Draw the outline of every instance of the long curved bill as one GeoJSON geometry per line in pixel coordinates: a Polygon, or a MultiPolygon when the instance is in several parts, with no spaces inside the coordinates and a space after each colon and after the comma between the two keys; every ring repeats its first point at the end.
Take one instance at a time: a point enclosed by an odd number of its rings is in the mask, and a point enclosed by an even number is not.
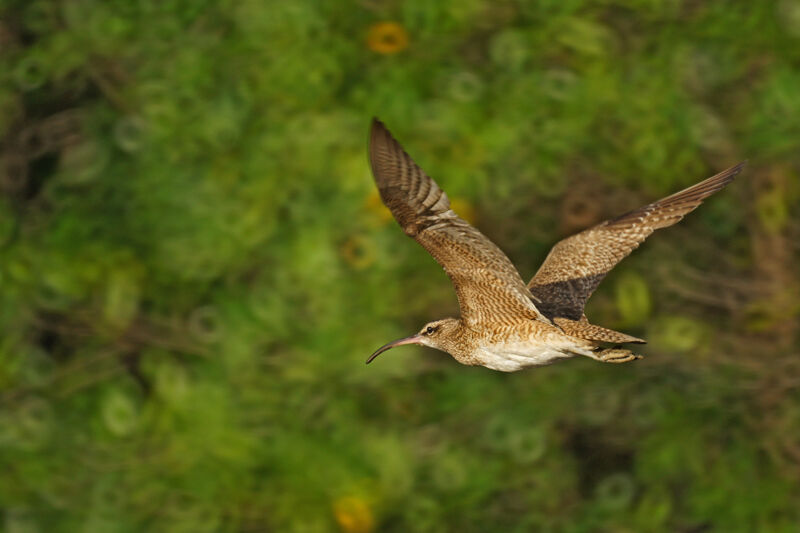
{"type": "Polygon", "coordinates": [[[421,344],[419,335],[414,335],[412,336],[393,341],[382,346],[376,351],[367,359],[366,364],[368,364],[374,360],[377,356],[386,351],[397,346],[405,345],[410,344],[421,344]]]}

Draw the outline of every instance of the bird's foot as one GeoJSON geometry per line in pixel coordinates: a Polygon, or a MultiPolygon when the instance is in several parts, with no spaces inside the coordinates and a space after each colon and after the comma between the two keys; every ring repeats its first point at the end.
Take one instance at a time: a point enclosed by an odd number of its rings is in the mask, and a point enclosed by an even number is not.
{"type": "Polygon", "coordinates": [[[595,352],[595,359],[602,362],[609,363],[623,363],[643,358],[642,356],[633,353],[629,350],[623,349],[619,347],[614,347],[612,348],[600,349],[595,352]]]}

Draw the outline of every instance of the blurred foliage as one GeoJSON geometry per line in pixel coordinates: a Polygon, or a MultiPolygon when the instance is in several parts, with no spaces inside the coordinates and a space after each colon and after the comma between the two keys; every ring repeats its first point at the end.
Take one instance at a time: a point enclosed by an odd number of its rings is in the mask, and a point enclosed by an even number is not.
{"type": "Polygon", "coordinates": [[[798,258],[800,235],[800,1],[754,2],[669,0],[405,1],[3,0],[0,4],[0,422],[0,527],[9,532],[398,531],[798,531],[800,521],[800,376],[798,258]],[[442,354],[414,348],[399,349],[366,368],[363,360],[376,346],[457,310],[451,286],[436,264],[393,223],[378,200],[366,162],[366,132],[370,116],[380,115],[423,167],[449,191],[456,208],[504,248],[527,278],[558,238],[693,183],[746,157],[751,163],[735,183],[673,229],[661,232],[610,276],[587,308],[590,320],[651,339],[644,361],[617,367],[580,359],[509,375],[460,366],[442,354]]]}

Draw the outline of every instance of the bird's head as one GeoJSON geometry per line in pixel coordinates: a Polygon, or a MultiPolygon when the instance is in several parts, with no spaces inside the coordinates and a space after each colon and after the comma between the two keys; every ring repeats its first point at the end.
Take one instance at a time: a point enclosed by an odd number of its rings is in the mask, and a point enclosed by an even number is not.
{"type": "Polygon", "coordinates": [[[409,344],[415,344],[422,345],[448,352],[448,348],[453,342],[454,335],[459,326],[460,320],[453,318],[447,318],[427,323],[417,334],[411,336],[393,341],[382,346],[368,358],[367,363],[368,364],[382,353],[394,347],[409,344]]]}

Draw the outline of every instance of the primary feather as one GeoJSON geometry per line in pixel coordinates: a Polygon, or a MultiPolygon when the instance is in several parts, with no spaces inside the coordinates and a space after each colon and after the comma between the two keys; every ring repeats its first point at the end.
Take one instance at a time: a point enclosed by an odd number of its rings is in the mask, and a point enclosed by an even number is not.
{"type": "Polygon", "coordinates": [[[489,321],[496,322],[525,316],[550,322],[537,309],[523,280],[506,255],[491,241],[452,210],[447,195],[408,155],[380,121],[374,119],[371,127],[369,147],[370,161],[375,179],[382,199],[404,231],[424,247],[443,268],[451,279],[457,294],[462,318],[467,324],[479,324],[489,321]]]}
{"type": "Polygon", "coordinates": [[[704,199],[728,185],[744,166],[742,162],[693,186],[665,198],[602,223],[563,240],[554,246],[539,269],[528,285],[531,293],[541,301],[540,308],[547,317],[563,317],[578,321],[582,317],[585,303],[609,271],[636,248],[655,230],[673,225],[701,204],[704,199]]]}

